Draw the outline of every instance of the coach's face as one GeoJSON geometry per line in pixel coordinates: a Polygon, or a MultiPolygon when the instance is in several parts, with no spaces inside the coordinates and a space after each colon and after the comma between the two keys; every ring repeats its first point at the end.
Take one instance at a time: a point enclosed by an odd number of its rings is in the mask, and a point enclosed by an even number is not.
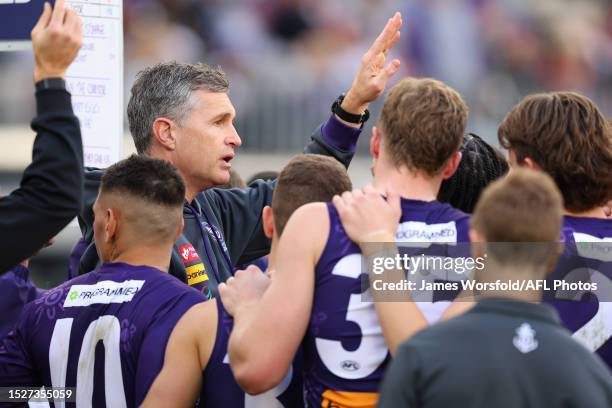
{"type": "Polygon", "coordinates": [[[190,193],[195,194],[203,189],[229,182],[230,176],[229,172],[234,154],[234,148],[241,145],[241,140],[234,127],[235,110],[226,93],[215,93],[201,90],[192,92],[191,100],[192,108],[185,118],[176,128],[175,164],[184,178],[188,189],[197,189],[190,193]]]}

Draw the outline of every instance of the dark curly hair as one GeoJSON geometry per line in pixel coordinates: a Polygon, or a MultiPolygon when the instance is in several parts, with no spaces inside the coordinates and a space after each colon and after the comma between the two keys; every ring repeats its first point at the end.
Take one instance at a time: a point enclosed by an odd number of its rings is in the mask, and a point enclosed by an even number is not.
{"type": "Polygon", "coordinates": [[[462,158],[456,171],[453,176],[443,181],[437,197],[439,201],[446,202],[467,213],[472,213],[482,191],[493,181],[505,175],[509,168],[507,161],[500,152],[477,135],[472,133],[464,136],[461,148],[462,158]]]}

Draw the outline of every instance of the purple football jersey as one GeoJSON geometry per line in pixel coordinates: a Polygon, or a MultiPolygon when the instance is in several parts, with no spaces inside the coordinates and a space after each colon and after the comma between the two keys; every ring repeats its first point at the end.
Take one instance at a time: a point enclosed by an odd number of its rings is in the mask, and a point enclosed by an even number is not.
{"type": "Polygon", "coordinates": [[[41,296],[45,292],[36,287],[29,278],[29,271],[27,267],[20,264],[0,276],[0,338],[2,338],[10,332],[18,321],[23,309],[27,303],[41,296]]]}
{"type": "Polygon", "coordinates": [[[204,373],[199,406],[211,408],[221,407],[228,408],[298,408],[303,407],[302,363],[300,353],[295,359],[290,370],[278,386],[260,395],[253,396],[246,394],[236,382],[230,369],[227,351],[229,338],[233,325],[233,319],[224,308],[219,298],[210,301],[216,302],[218,314],[217,331],[214,347],[204,373]]]}
{"type": "MultiPolygon", "coordinates": [[[[315,290],[311,318],[304,341],[304,387],[307,406],[318,407],[324,406],[365,407],[374,406],[378,398],[378,388],[390,356],[372,303],[362,299],[362,261],[359,249],[347,236],[333,205],[329,204],[330,230],[326,245],[315,269],[315,290]]],[[[430,243],[468,242],[469,215],[437,201],[428,202],[402,199],[402,215],[397,233],[397,242],[430,243]]],[[[442,313],[435,309],[432,314],[442,313]]],[[[428,301],[427,306],[436,305],[428,301]]]]}
{"type": "Polygon", "coordinates": [[[579,295],[582,299],[564,300],[558,300],[564,296],[560,291],[554,292],[554,302],[550,293],[545,293],[545,299],[551,303],[557,309],[564,324],[573,333],[573,337],[585,345],[589,350],[597,352],[612,370],[612,220],[595,218],[564,216],[563,229],[563,237],[566,247],[554,271],[549,277],[549,287],[553,287],[555,280],[562,280],[568,282],[582,281],[598,282],[597,293],[589,292],[580,293],[568,292],[568,294],[579,295]]]}
{"type": "Polygon", "coordinates": [[[176,323],[189,308],[205,300],[203,295],[166,273],[150,267],[113,263],[102,265],[99,269],[66,282],[27,305],[17,326],[0,345],[0,386],[31,386],[76,387],[76,406],[135,407],[142,403],[150,387],[162,367],[167,342],[176,323]]]}

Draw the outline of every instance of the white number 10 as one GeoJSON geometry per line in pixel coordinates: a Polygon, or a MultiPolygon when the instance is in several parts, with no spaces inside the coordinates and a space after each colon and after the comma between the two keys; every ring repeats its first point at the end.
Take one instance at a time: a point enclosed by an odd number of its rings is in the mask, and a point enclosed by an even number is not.
{"type": "MultiPolygon", "coordinates": [[[[105,350],[104,356],[105,388],[106,405],[112,407],[123,408],[127,406],[125,397],[120,356],[120,323],[115,316],[108,315],[100,317],[96,320],[91,322],[86,331],[83,339],[78,360],[76,386],[76,406],[86,408],[92,406],[92,401],[94,386],[95,350],[100,339],[105,350]]],[[[69,352],[69,347],[73,318],[64,318],[58,320],[55,325],[50,344],[49,353],[49,361],[52,387],[65,387],[69,352]]],[[[64,408],[64,402],[57,401],[55,405],[60,408],[64,408]]]]}

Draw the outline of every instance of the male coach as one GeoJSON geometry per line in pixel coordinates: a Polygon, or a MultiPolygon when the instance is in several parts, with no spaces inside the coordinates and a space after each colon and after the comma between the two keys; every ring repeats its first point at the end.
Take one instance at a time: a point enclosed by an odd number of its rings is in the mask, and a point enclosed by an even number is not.
{"type": "MultiPolygon", "coordinates": [[[[217,189],[212,187],[227,183],[235,148],[241,146],[241,140],[234,127],[235,110],[228,96],[228,82],[223,72],[203,64],[194,65],[173,62],[155,65],[141,72],[132,89],[128,109],[129,127],[139,154],[167,160],[176,166],[185,182],[186,192],[184,211],[185,228],[183,234],[176,243],[170,270],[209,297],[213,297],[218,283],[224,281],[233,275],[234,266],[261,257],[269,252],[271,242],[264,234],[261,219],[263,208],[271,203],[275,182],[258,181],[245,189],[217,189]]],[[[369,115],[367,109],[370,103],[381,95],[389,78],[399,69],[399,60],[386,61],[388,52],[400,38],[401,14],[396,13],[363,57],[360,67],[346,96],[338,98],[332,107],[333,115],[312,137],[311,143],[306,146],[305,152],[332,156],[346,166],[350,163],[361,128],[369,115]]],[[[95,198],[102,172],[98,170],[86,174],[86,209],[80,219],[85,239],[90,241],[92,234],[91,204],[95,198]]],[[[81,259],[80,272],[84,273],[94,268],[96,262],[95,249],[89,247],[81,259]]]]}
{"type": "Polygon", "coordinates": [[[37,115],[30,125],[37,134],[33,147],[32,162],[23,173],[20,188],[0,199],[0,275],[37,251],[75,217],[81,208],[83,185],[83,153],[79,122],[73,113],[70,94],[66,90],[64,79],[68,67],[79,51],[82,39],[81,20],[75,11],[66,8],[63,0],[57,0],[53,9],[46,2],[42,14],[31,33],[34,56],[34,80],[36,84],[37,115]]]}
{"type": "MultiPolygon", "coordinates": [[[[570,332],[563,328],[557,313],[549,305],[539,304],[541,291],[490,291],[480,293],[477,305],[465,314],[425,329],[401,345],[385,377],[378,406],[382,408],[418,407],[429,408],[454,406],[467,407],[553,407],[612,407],[612,378],[602,360],[573,339],[570,332]]],[[[471,241],[484,245],[475,250],[474,256],[488,255],[485,270],[477,273],[476,280],[485,283],[512,280],[543,280],[560,255],[556,243],[562,227],[562,197],[550,176],[530,170],[513,170],[508,177],[493,184],[483,194],[476,207],[470,232],[471,241]]],[[[388,232],[388,240],[393,240],[394,230],[388,232]]],[[[376,197],[383,208],[386,204],[380,197],[376,197]]],[[[385,212],[379,208],[370,207],[380,214],[385,212]]]]}

